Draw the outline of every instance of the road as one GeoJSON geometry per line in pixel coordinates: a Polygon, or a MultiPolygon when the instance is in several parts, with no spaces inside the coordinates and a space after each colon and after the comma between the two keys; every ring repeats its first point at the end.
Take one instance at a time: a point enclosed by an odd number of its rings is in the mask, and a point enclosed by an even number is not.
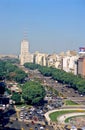
{"type": "Polygon", "coordinates": [[[32,130],[40,130],[40,127],[42,127],[46,130],[46,129],[50,130],[54,130],[53,129],[51,126],[40,124],[42,123],[37,122],[35,123],[29,120],[28,121],[24,120],[21,120],[17,118],[17,114],[14,107],[12,106],[10,106],[9,109],[4,111],[4,130],[31,130],[32,127],[32,130]]]}
{"type": "MultiPolygon", "coordinates": [[[[5,128],[9,127],[9,129],[22,130],[30,130],[32,127],[32,130],[40,130],[41,125],[39,124],[37,124],[27,123],[23,121],[22,122],[18,121],[13,121],[12,123],[8,123],[5,127],[5,128]]],[[[53,130],[53,127],[47,126],[41,126],[45,129],[44,130],[48,129],[49,130],[53,130]]],[[[6,128],[6,130],[7,130],[7,129],[6,128]]]]}

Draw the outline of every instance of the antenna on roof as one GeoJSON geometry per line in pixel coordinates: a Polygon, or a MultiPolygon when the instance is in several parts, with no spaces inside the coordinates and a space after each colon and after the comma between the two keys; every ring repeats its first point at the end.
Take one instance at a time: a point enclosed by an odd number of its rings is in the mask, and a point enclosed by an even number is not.
{"type": "Polygon", "coordinates": [[[28,29],[24,28],[24,40],[27,40],[27,34],[28,36],[27,30],[28,29]]]}

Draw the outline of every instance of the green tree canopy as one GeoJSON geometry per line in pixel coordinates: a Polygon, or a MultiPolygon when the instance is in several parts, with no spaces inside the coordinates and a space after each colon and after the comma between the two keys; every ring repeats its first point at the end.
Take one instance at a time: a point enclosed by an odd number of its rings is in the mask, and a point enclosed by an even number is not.
{"type": "Polygon", "coordinates": [[[16,105],[17,104],[21,102],[21,95],[19,93],[13,92],[11,99],[14,101],[15,101],[16,105]]]}
{"type": "Polygon", "coordinates": [[[13,80],[17,82],[22,83],[28,75],[21,69],[17,66],[10,62],[9,60],[7,61],[0,60],[0,77],[4,76],[5,78],[9,80],[13,80]]]}
{"type": "Polygon", "coordinates": [[[38,104],[43,101],[43,100],[45,96],[45,90],[43,86],[39,83],[37,82],[30,81],[26,83],[22,86],[22,96],[26,103],[27,102],[29,104],[38,104]]]}

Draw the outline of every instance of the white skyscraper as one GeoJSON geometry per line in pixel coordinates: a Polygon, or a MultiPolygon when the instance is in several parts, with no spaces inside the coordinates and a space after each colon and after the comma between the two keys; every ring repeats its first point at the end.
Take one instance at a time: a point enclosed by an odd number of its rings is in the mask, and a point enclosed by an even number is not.
{"type": "Polygon", "coordinates": [[[29,42],[27,40],[23,40],[22,42],[21,40],[21,45],[20,58],[20,64],[22,65],[27,62],[29,62],[30,58],[29,60],[29,42]]]}

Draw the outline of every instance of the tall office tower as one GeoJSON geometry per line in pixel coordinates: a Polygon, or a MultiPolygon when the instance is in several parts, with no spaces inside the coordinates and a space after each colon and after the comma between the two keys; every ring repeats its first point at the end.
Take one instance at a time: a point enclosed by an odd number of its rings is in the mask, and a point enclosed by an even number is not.
{"type": "Polygon", "coordinates": [[[29,62],[30,58],[29,60],[29,42],[27,40],[23,40],[22,42],[21,40],[21,46],[20,59],[20,64],[22,65],[27,62],[29,62]]]}

